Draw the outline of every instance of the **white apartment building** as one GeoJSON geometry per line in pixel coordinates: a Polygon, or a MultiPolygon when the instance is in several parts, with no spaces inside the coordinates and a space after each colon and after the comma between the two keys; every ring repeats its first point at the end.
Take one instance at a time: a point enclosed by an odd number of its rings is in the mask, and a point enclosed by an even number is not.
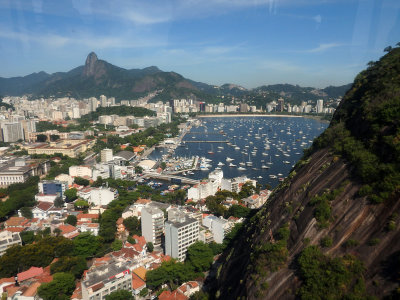
{"type": "Polygon", "coordinates": [[[107,188],[93,188],[90,192],[90,197],[89,201],[88,201],[90,205],[92,204],[95,206],[102,206],[107,205],[112,201],[115,199],[115,193],[109,189],[107,188]]]}
{"type": "Polygon", "coordinates": [[[20,237],[19,233],[15,233],[8,231],[4,230],[6,231],[0,231],[0,256],[1,256],[5,253],[6,249],[12,246],[17,245],[22,245],[22,241],[20,237]]]}
{"type": "Polygon", "coordinates": [[[210,216],[206,216],[203,220],[203,226],[207,227],[212,233],[213,234],[213,238],[215,242],[220,244],[222,243],[225,236],[231,230],[231,226],[229,222],[227,220],[211,215],[210,216]]]}
{"type": "Polygon", "coordinates": [[[147,242],[151,242],[156,246],[161,245],[161,241],[164,230],[164,214],[162,210],[158,208],[150,206],[142,208],[141,215],[141,224],[142,234],[145,238],[147,242]]]}
{"type": "Polygon", "coordinates": [[[87,166],[72,166],[70,167],[69,168],[69,175],[73,177],[83,177],[87,176],[91,178],[92,176],[92,171],[91,167],[87,166]]]}
{"type": "Polygon", "coordinates": [[[324,100],[321,99],[317,100],[316,108],[316,112],[319,113],[323,113],[323,101],[324,100]]]}
{"type": "Polygon", "coordinates": [[[110,149],[106,148],[106,149],[101,150],[101,162],[107,162],[113,160],[113,153],[112,149],[110,149]]]}
{"type": "Polygon", "coordinates": [[[176,209],[170,209],[168,212],[168,221],[165,222],[165,250],[166,254],[181,261],[185,259],[187,250],[189,246],[198,241],[199,237],[199,223],[197,219],[192,218],[188,217],[185,213],[176,209]]]}
{"type": "Polygon", "coordinates": [[[110,262],[104,265],[89,270],[86,275],[81,284],[82,290],[82,300],[103,300],[108,295],[113,292],[117,290],[127,290],[132,292],[132,275],[129,270],[123,262],[110,261],[110,262]]]}
{"type": "Polygon", "coordinates": [[[21,123],[19,122],[9,122],[7,123],[3,123],[1,124],[3,139],[4,142],[15,142],[19,140],[24,140],[23,128],[21,123]]]}
{"type": "Polygon", "coordinates": [[[213,180],[211,181],[206,181],[192,187],[188,189],[188,199],[192,199],[193,201],[197,201],[201,199],[205,198],[211,195],[213,195],[217,192],[218,184],[213,180]]]}

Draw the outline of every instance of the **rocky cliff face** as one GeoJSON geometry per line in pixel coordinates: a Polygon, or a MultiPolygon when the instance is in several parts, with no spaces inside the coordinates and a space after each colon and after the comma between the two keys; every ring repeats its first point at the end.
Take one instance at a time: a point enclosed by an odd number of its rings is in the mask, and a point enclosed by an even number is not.
{"type": "Polygon", "coordinates": [[[98,61],[97,55],[93,52],[91,52],[87,57],[87,59],[86,59],[83,71],[83,76],[85,76],[87,77],[95,75],[96,62],[98,61]]]}
{"type": "Polygon", "coordinates": [[[211,293],[211,298],[226,299],[322,299],[326,298],[335,299],[363,299],[374,296],[378,298],[394,294],[399,284],[400,233],[398,215],[400,211],[399,156],[398,148],[400,139],[400,97],[394,98],[400,86],[400,49],[395,49],[371,68],[359,75],[335,116],[331,127],[298,164],[287,179],[276,190],[270,199],[243,227],[239,236],[230,248],[221,257],[216,267],[216,276],[211,293]],[[351,116],[356,116],[364,125],[374,129],[376,134],[356,135],[365,130],[352,130],[343,126],[342,122],[355,126],[351,116]],[[384,122],[367,116],[366,112],[386,118],[384,122]],[[375,175],[374,170],[368,170],[372,166],[380,171],[376,179],[365,175],[375,175]],[[387,65],[396,70],[385,79],[387,65]],[[338,132],[354,131],[353,135],[331,135],[338,132]],[[392,161],[387,163],[387,157],[382,157],[380,146],[392,161]],[[378,141],[390,141],[384,148],[378,141]],[[314,268],[316,262],[327,269],[314,268]],[[371,191],[371,186],[379,188],[379,195],[375,190],[371,191]],[[374,84],[378,77],[382,84],[374,84]],[[331,141],[324,144],[323,139],[331,141]],[[324,278],[330,279],[322,284],[324,278]]]}

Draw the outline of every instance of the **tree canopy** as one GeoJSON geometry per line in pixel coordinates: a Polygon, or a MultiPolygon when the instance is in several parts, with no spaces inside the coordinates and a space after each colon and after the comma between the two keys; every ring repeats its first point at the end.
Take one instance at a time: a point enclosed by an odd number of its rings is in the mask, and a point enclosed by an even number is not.
{"type": "Polygon", "coordinates": [[[205,271],[209,269],[213,261],[213,252],[211,248],[206,244],[200,241],[197,242],[188,247],[185,262],[193,267],[194,271],[198,272],[205,271]]]}
{"type": "Polygon", "coordinates": [[[45,300],[61,300],[59,299],[65,300],[69,299],[73,292],[75,288],[75,278],[72,274],[66,273],[55,273],[53,276],[53,281],[48,283],[44,283],[38,288],[38,292],[39,296],[45,300]]]}

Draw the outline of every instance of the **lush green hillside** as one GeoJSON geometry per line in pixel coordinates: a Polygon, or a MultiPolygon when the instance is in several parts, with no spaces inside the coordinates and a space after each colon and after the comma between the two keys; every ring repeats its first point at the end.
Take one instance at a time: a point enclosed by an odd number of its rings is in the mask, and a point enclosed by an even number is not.
{"type": "Polygon", "coordinates": [[[358,75],[338,108],[328,129],[314,142],[312,147],[298,163],[286,180],[278,186],[266,204],[244,224],[241,234],[222,255],[209,279],[212,298],[229,299],[399,299],[400,291],[400,217],[400,48],[394,48],[377,62],[369,63],[369,68],[358,75]]]}
{"type": "Polygon", "coordinates": [[[320,136],[313,147],[320,148],[331,146],[334,152],[344,156],[354,167],[353,173],[361,180],[364,185],[360,191],[361,195],[368,195],[370,200],[377,203],[396,195],[399,191],[400,185],[400,48],[395,48],[379,62],[371,63],[368,69],[362,72],[357,76],[353,85],[340,105],[332,120],[330,127],[320,136]]]}

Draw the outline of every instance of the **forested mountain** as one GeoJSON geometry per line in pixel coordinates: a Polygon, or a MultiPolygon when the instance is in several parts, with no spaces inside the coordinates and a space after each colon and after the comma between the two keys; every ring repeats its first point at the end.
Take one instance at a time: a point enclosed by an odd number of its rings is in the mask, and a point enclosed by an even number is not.
{"type": "Polygon", "coordinates": [[[179,74],[172,72],[164,72],[155,67],[150,67],[142,69],[133,69],[129,70],[118,67],[97,58],[96,54],[92,52],[88,56],[84,65],[76,68],[68,72],[59,72],[50,75],[44,72],[36,73],[23,77],[7,78],[0,78],[0,94],[5,95],[18,95],[29,94],[35,97],[62,96],[71,96],[79,98],[92,96],[97,97],[103,94],[109,97],[115,97],[118,99],[133,99],[145,95],[149,92],[156,91],[164,91],[160,94],[169,94],[170,96],[187,95],[198,90],[193,85],[179,74]]]}
{"type": "Polygon", "coordinates": [[[215,277],[210,280],[213,286],[210,298],[227,299],[373,299],[381,298],[399,299],[400,247],[400,48],[395,48],[377,62],[369,64],[369,68],[358,75],[335,113],[328,129],[317,139],[282,184],[278,186],[269,200],[242,228],[238,237],[224,253],[216,265],[215,277]]]}
{"type": "MultiPolygon", "coordinates": [[[[336,98],[343,95],[349,86],[333,87],[328,87],[324,89],[318,89],[287,84],[282,84],[263,86],[253,89],[248,89],[232,84],[226,84],[219,86],[211,85],[187,79],[175,72],[165,72],[153,66],[142,69],[126,69],[115,66],[103,60],[98,59],[96,54],[92,52],[88,56],[84,65],[73,69],[67,72],[58,72],[50,75],[44,72],[35,73],[22,77],[0,78],[0,95],[7,96],[16,96],[29,95],[33,98],[55,96],[71,96],[76,98],[97,97],[103,94],[109,97],[114,97],[118,100],[127,99],[136,99],[151,92],[158,92],[152,101],[167,101],[174,98],[190,98],[201,101],[217,103],[221,101],[220,96],[235,97],[241,100],[254,99],[250,104],[265,105],[265,101],[270,101],[283,97],[294,104],[309,100],[336,98]]],[[[224,100],[229,101],[230,97],[224,100]]]]}

